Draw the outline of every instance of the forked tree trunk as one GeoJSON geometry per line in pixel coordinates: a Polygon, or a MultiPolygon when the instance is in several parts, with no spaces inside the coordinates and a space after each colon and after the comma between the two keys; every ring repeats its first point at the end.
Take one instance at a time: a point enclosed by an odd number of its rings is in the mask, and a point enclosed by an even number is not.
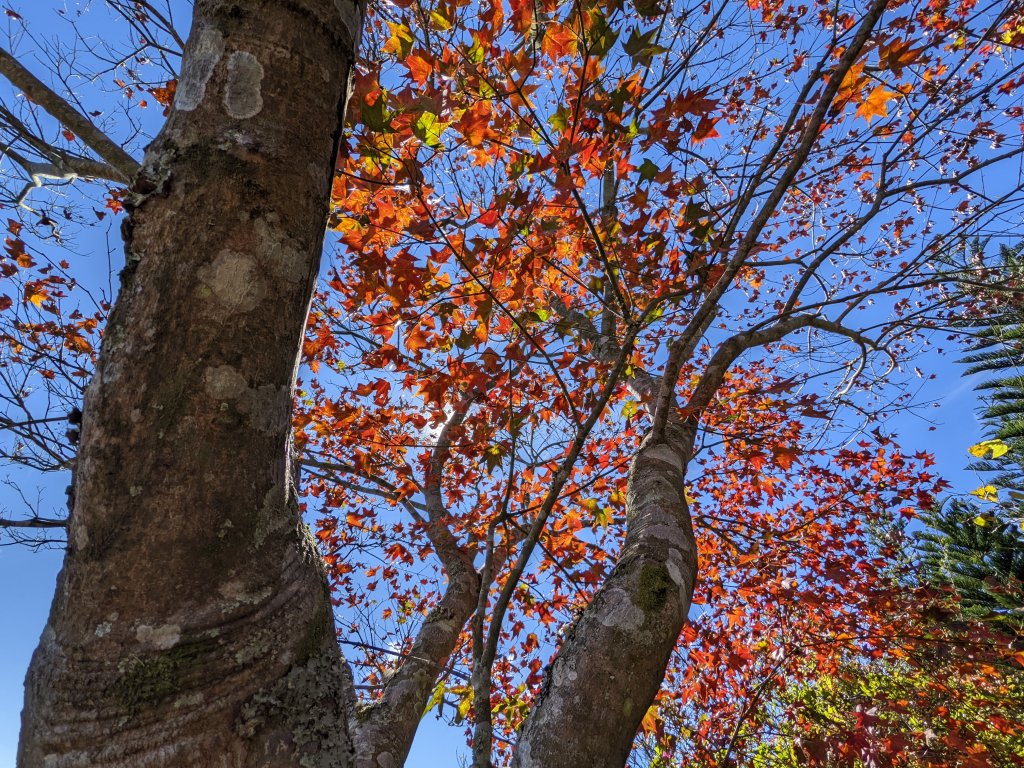
{"type": "Polygon", "coordinates": [[[514,768],[621,768],[626,763],[639,725],[663,680],[666,667],[690,608],[696,574],[697,552],[684,488],[684,471],[692,450],[695,422],[669,423],[664,440],[647,439],[631,463],[627,496],[627,532],[623,550],[612,572],[569,632],[547,675],[541,692],[521,731],[513,763],[514,768]]]}
{"type": "Polygon", "coordinates": [[[24,768],[182,766],[347,766],[352,750],[346,722],[354,697],[335,639],[327,586],[316,551],[298,515],[289,457],[292,388],[302,333],[318,265],[350,71],[361,28],[361,9],[354,0],[197,0],[174,109],[133,183],[125,232],[127,262],[122,291],[107,327],[97,372],[87,392],[67,555],[47,626],[29,671],[18,764],[24,768]]]}

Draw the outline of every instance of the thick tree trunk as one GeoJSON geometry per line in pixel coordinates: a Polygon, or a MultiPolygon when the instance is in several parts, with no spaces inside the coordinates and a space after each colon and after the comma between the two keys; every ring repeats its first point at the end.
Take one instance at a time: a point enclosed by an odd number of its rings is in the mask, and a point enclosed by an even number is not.
{"type": "Polygon", "coordinates": [[[352,749],[346,722],[353,699],[348,673],[335,641],[329,598],[316,550],[298,515],[289,457],[291,399],[298,349],[318,264],[349,76],[360,28],[361,8],[354,0],[198,0],[173,112],[134,180],[125,230],[127,264],[121,294],[105,334],[100,362],[86,399],[68,551],[47,627],[29,670],[18,764],[24,768],[75,766],[349,766],[352,749]]]}
{"type": "Polygon", "coordinates": [[[688,614],[695,580],[697,552],[684,490],[684,470],[692,449],[693,425],[669,424],[664,441],[646,440],[631,465],[627,498],[627,533],[624,547],[616,566],[566,638],[546,677],[544,687],[520,734],[513,765],[519,768],[552,768],[588,766],[596,768],[623,768],[639,725],[662,682],[669,658],[688,614]]]}

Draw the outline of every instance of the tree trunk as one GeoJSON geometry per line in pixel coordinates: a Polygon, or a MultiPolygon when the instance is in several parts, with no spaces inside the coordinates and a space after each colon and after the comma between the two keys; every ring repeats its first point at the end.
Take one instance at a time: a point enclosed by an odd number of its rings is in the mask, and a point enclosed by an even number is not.
{"type": "Polygon", "coordinates": [[[671,421],[663,441],[646,440],[631,464],[627,497],[627,535],[621,555],[607,579],[567,636],[545,679],[544,687],[521,731],[513,764],[517,768],[552,768],[590,766],[597,768],[623,768],[641,721],[661,685],[669,658],[688,614],[694,586],[697,563],[696,546],[684,491],[684,471],[692,450],[695,423],[671,421]]]}
{"type": "Polygon", "coordinates": [[[107,327],[97,372],[87,392],[67,555],[47,626],[28,673],[19,764],[22,768],[77,766],[347,766],[352,760],[347,721],[354,700],[349,674],[336,644],[328,590],[315,547],[298,514],[290,458],[290,415],[297,354],[316,276],[351,67],[361,28],[361,4],[349,0],[197,0],[173,112],[146,156],[129,194],[121,294],[107,327]]]}

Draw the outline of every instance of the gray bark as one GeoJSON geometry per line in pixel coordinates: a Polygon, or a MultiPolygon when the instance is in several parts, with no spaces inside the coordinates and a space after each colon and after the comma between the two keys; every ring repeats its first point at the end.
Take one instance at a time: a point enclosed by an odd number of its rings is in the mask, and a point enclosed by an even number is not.
{"type": "Polygon", "coordinates": [[[121,294],[109,320],[96,374],[87,392],[67,555],[49,619],[28,674],[18,766],[346,766],[353,747],[346,724],[354,699],[346,667],[336,644],[327,584],[314,546],[298,515],[289,456],[292,389],[303,327],[318,266],[349,78],[360,30],[361,8],[354,0],[198,0],[174,108],[133,181],[124,231],[126,258],[121,294]]]}
{"type": "Polygon", "coordinates": [[[684,471],[692,450],[695,424],[672,420],[661,440],[647,439],[631,464],[627,496],[627,535],[620,558],[594,598],[567,636],[545,679],[544,686],[521,732],[513,763],[516,768],[555,768],[582,765],[615,768],[625,765],[638,727],[663,680],[668,661],[688,613],[695,583],[697,551],[684,491],[684,471]]]}

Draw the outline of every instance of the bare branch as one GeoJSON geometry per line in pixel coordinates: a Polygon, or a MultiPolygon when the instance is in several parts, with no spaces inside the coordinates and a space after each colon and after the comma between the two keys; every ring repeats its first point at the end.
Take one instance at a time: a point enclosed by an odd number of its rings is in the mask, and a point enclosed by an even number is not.
{"type": "Polygon", "coordinates": [[[34,516],[29,518],[18,520],[12,520],[4,518],[0,518],[0,528],[21,528],[34,529],[63,528],[67,528],[67,521],[63,520],[34,516]]]}
{"type": "Polygon", "coordinates": [[[21,65],[7,50],[0,48],[0,73],[32,100],[71,131],[84,143],[94,151],[118,173],[120,182],[127,183],[139,169],[139,163],[65,100],[21,65]]]}

